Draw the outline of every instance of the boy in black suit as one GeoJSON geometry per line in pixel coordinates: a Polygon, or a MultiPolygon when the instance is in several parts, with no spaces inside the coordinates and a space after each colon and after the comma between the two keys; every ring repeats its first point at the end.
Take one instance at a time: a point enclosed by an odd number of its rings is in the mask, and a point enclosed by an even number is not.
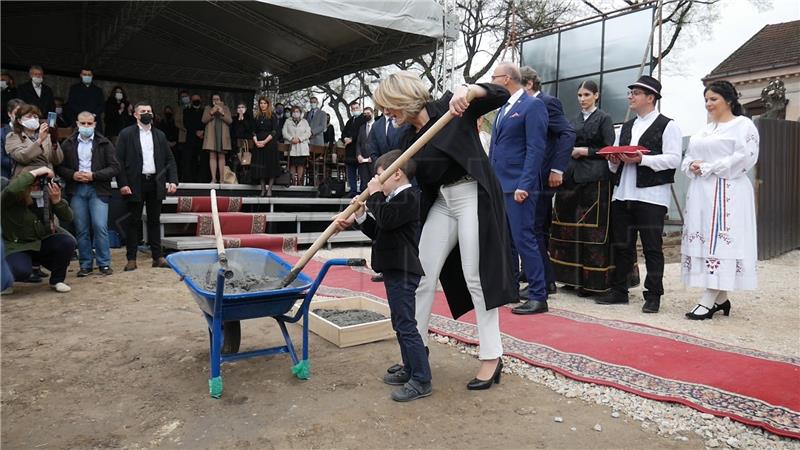
{"type": "Polygon", "coordinates": [[[373,270],[383,274],[392,321],[400,347],[404,369],[384,375],[384,383],[403,386],[390,394],[393,400],[403,402],[429,396],[432,392],[430,367],[423,342],[418,332],[415,317],[415,292],[424,273],[418,255],[420,206],[418,194],[409,181],[415,174],[416,165],[412,159],[408,161],[381,185],[377,177],[403,153],[399,150],[393,150],[381,156],[376,162],[377,174],[368,184],[369,197],[366,202],[367,214],[363,204],[356,213],[347,218],[337,217],[337,224],[340,231],[357,222],[364,233],[373,240],[371,261],[373,270]]]}

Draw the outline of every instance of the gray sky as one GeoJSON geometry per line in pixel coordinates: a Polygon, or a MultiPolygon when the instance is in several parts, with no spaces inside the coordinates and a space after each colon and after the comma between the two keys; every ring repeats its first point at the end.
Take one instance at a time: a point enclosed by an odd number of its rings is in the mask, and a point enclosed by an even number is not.
{"type": "Polygon", "coordinates": [[[725,0],[719,19],[707,33],[707,39],[698,41],[688,45],[674,57],[670,54],[665,62],[662,77],[662,113],[676,120],[684,136],[691,135],[706,123],[706,115],[702,95],[703,87],[701,79],[757,32],[766,25],[792,21],[800,19],[800,3],[795,0],[773,0],[772,8],[760,12],[747,0],[725,0]],[[670,73],[666,67],[678,64],[682,66],[678,73],[670,73]]]}

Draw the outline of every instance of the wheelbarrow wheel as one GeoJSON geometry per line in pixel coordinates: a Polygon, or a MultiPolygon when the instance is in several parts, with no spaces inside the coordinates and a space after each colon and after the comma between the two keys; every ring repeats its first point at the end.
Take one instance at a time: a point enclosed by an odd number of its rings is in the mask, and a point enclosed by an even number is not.
{"type": "Polygon", "coordinates": [[[222,354],[233,354],[238,353],[240,347],[241,335],[241,328],[240,321],[227,321],[223,323],[223,337],[222,354]]]}

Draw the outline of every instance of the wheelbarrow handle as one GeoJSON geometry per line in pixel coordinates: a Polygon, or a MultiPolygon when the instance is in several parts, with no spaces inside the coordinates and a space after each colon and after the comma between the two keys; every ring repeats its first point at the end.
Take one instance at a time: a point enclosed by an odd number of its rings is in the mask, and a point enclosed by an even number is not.
{"type": "MultiPolygon", "coordinates": [[[[455,117],[450,110],[448,111],[438,119],[420,138],[404,151],[400,157],[379,175],[379,181],[383,183],[412,157],[424,147],[433,136],[434,136],[443,128],[455,117]]],[[[297,263],[293,267],[287,276],[282,281],[282,287],[288,286],[317,252],[328,240],[332,236],[337,232],[336,222],[335,219],[306,251],[297,263]]],[[[357,201],[350,204],[340,215],[344,217],[348,217],[356,212],[359,208],[361,203],[365,202],[369,196],[369,191],[365,189],[357,198],[357,201]]]]}

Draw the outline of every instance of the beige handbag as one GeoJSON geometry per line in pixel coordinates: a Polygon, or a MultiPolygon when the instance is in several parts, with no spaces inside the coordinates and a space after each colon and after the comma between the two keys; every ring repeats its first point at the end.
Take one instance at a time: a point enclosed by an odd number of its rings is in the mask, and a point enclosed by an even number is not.
{"type": "MultiPolygon", "coordinates": [[[[223,180],[223,184],[237,184],[238,182],[236,174],[226,165],[224,168],[223,180]]],[[[249,151],[247,154],[250,155],[249,151]]]]}
{"type": "Polygon", "coordinates": [[[250,146],[250,141],[245,139],[239,139],[239,160],[241,166],[247,166],[251,165],[252,154],[249,148],[250,146]]]}

